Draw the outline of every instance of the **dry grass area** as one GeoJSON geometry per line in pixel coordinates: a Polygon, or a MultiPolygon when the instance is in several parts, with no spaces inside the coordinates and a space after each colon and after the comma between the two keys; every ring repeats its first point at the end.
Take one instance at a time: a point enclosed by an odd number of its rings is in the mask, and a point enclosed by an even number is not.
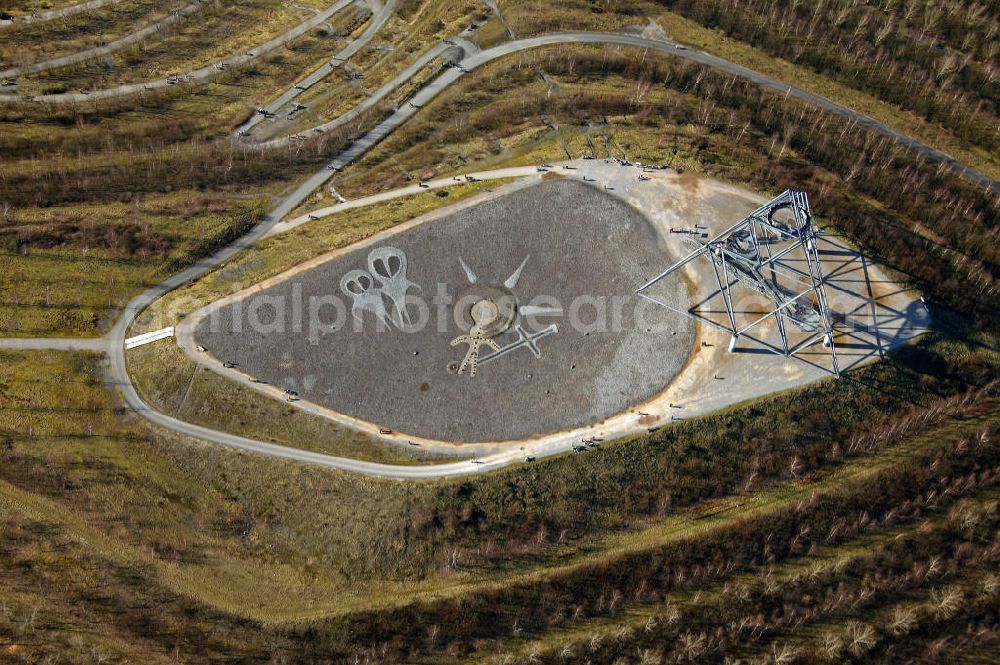
{"type": "MultiPolygon", "coordinates": [[[[958,512],[936,511],[920,522],[919,530],[910,522],[881,524],[857,538],[835,546],[817,546],[806,556],[796,556],[769,566],[735,574],[724,583],[708,584],[696,591],[677,591],[664,597],[661,605],[644,604],[614,615],[577,622],[568,628],[556,628],[539,637],[507,642],[508,652],[527,659],[545,653],[556,656],[570,644],[583,652],[607,649],[614,651],[643,650],[644,644],[657,642],[648,633],[679,627],[682,634],[691,635],[695,624],[705,624],[705,616],[723,614],[742,603],[749,604],[748,593],[762,599],[791,596],[810,587],[809,580],[826,582],[845,570],[870,569],[875,561],[899,560],[902,548],[943,546],[938,538],[952,536],[961,517],[992,515],[1000,495],[994,487],[964,500],[958,512]]],[[[741,637],[742,645],[734,650],[745,658],[767,658],[778,652],[788,658],[828,657],[832,641],[828,636],[837,637],[841,651],[849,651],[851,640],[847,635],[854,623],[861,621],[871,633],[861,652],[873,650],[886,634],[915,631],[921,619],[932,626],[939,611],[934,602],[934,582],[927,585],[911,585],[905,601],[868,603],[848,621],[844,618],[823,620],[802,630],[785,624],[759,640],[752,632],[741,637]]],[[[991,573],[988,565],[974,566],[938,579],[938,584],[945,580],[972,602],[990,603],[995,596],[989,589],[991,573]]],[[[709,649],[707,640],[682,642],[680,651],[700,655],[709,649]]],[[[488,663],[494,660],[485,656],[468,662],[488,663]]],[[[650,654],[664,652],[653,647],[645,651],[650,654]]]]}
{"type": "Polygon", "coordinates": [[[671,38],[779,80],[791,82],[798,87],[823,96],[833,101],[860,112],[904,134],[914,137],[995,179],[1000,179],[1000,156],[979,145],[962,140],[949,130],[920,118],[915,114],[819,74],[809,69],[769,55],[745,43],[728,37],[717,31],[707,29],[695,22],[671,12],[665,12],[656,19],[671,38]]]}
{"type": "Polygon", "coordinates": [[[179,192],[137,198],[127,203],[67,205],[48,208],[17,209],[6,213],[0,226],[0,266],[0,330],[4,336],[41,336],[48,335],[93,336],[109,328],[111,314],[129,295],[169,274],[179,262],[186,261],[214,238],[227,235],[241,211],[252,212],[259,201],[198,192],[179,192]]]}
{"type": "MultiPolygon", "coordinates": [[[[633,465],[615,460],[622,455],[631,458],[645,444],[636,441],[592,453],[594,457],[556,459],[544,480],[534,467],[511,469],[494,478],[443,484],[409,484],[360,478],[175,440],[136,421],[122,421],[102,383],[98,359],[79,354],[4,354],[5,379],[0,387],[0,457],[0,516],[12,537],[0,550],[8,563],[0,597],[8,605],[0,621],[0,639],[28,635],[36,645],[67,638],[52,621],[79,622],[74,603],[134,593],[136,584],[157,595],[157,619],[185,634],[192,656],[209,644],[207,635],[195,638],[187,624],[178,624],[179,593],[202,622],[223,626],[234,620],[217,610],[271,624],[291,623],[259,638],[291,649],[290,639],[307,621],[322,636],[328,625],[317,617],[459,594],[471,600],[494,589],[537,584],[550,577],[569,579],[593,567],[695,545],[736,531],[747,533],[803,504],[821,506],[846,493],[879,487],[883,478],[966,436],[975,436],[996,414],[966,400],[957,421],[947,414],[915,429],[912,421],[883,442],[889,449],[810,473],[746,494],[655,511],[633,528],[597,538],[583,532],[533,536],[523,544],[488,529],[489,540],[471,538],[461,546],[460,566],[449,563],[454,546],[445,546],[457,524],[437,524],[437,519],[463,520],[461,504],[474,495],[476,510],[496,511],[491,517],[523,520],[543,506],[508,504],[510,487],[547,493],[555,478],[614,489],[614,475],[633,465]],[[49,559],[32,535],[42,533],[50,544],[63,542],[83,568],[49,559]],[[26,594],[31,582],[47,592],[32,601],[26,594]],[[20,625],[35,605],[38,621],[20,625]],[[30,561],[31,574],[9,576],[30,561]],[[526,559],[514,555],[521,546],[531,553],[526,559]],[[116,582],[100,591],[101,578],[116,582]]],[[[762,568],[734,581],[748,583],[758,576],[780,580],[800,565],[828,565],[828,558],[877,551],[870,540],[852,543],[849,537],[841,548],[816,550],[785,568],[762,568]]],[[[120,603],[109,603],[99,616],[116,617],[113,632],[88,633],[85,639],[117,653],[135,643],[127,634],[142,627],[120,603]]],[[[649,610],[639,601],[622,599],[629,612],[553,628],[552,635],[531,630],[532,649],[539,639],[564,643],[568,630],[593,630],[595,621],[609,625],[628,623],[649,610]]],[[[664,463],[697,458],[696,448],[665,454],[664,463]]],[[[169,643],[147,632],[151,652],[169,654],[169,643]]],[[[952,464],[987,453],[971,448],[953,452],[952,464]]],[[[711,607],[712,596],[699,595],[691,602],[711,607]]],[[[942,521],[929,505],[930,521],[923,531],[942,521]]],[[[266,648],[253,638],[245,649],[266,648]]],[[[504,637],[501,643],[511,649],[518,641],[504,637]]],[[[679,503],[683,493],[678,485],[672,494],[679,503]]],[[[681,595],[670,601],[686,607],[681,595]]]]}
{"type": "MultiPolygon", "coordinates": [[[[482,168],[537,164],[588,155],[600,158],[625,156],[650,163],[664,163],[674,156],[672,148],[690,146],[697,138],[697,131],[674,125],[650,112],[640,124],[620,114],[599,115],[580,109],[580,100],[620,99],[635,93],[631,78],[612,75],[578,80],[557,78],[559,90],[553,95],[530,67],[526,67],[517,54],[485,66],[461,80],[431,103],[427,110],[366,155],[355,169],[349,169],[334,179],[339,192],[353,198],[403,185],[408,174],[423,181],[468,170],[470,163],[482,168]],[[519,89],[517,97],[506,94],[511,87],[519,89]],[[556,130],[544,122],[556,123],[556,130]]],[[[562,47],[550,47],[531,52],[531,63],[543,65],[547,57],[567,51],[562,47]]],[[[643,102],[654,105],[667,103],[659,90],[651,90],[643,102]]],[[[682,154],[671,163],[682,168],[697,168],[697,162],[682,154]]]]}
{"type": "Polygon", "coordinates": [[[18,15],[40,11],[61,9],[75,5],[80,4],[81,0],[9,0],[5,5],[6,10],[18,15]]]}
{"type": "Polygon", "coordinates": [[[537,34],[575,30],[602,32],[615,32],[636,26],[643,27],[661,10],[656,3],[645,0],[558,0],[553,3],[547,3],[543,0],[498,0],[498,5],[507,23],[517,37],[525,37],[537,34]]]}
{"type": "Polygon", "coordinates": [[[47,21],[19,24],[15,21],[13,25],[3,28],[3,38],[0,42],[0,69],[48,60],[105,44],[125,36],[157,21],[188,4],[185,0],[171,0],[167,2],[156,2],[152,0],[127,0],[123,2],[114,2],[97,9],[47,21]]]}
{"type": "Polygon", "coordinates": [[[224,77],[196,90],[172,90],[152,98],[131,98],[112,105],[96,104],[91,107],[57,110],[50,114],[27,115],[17,110],[0,110],[0,128],[6,130],[0,137],[0,144],[10,157],[9,165],[22,169],[31,168],[41,161],[48,168],[67,170],[78,166],[70,156],[78,156],[90,163],[96,160],[120,162],[128,158],[122,151],[156,152],[168,147],[180,149],[195,142],[210,142],[225,139],[256,110],[259,104],[291,86],[301,77],[300,72],[314,67],[328,55],[329,44],[317,35],[311,34],[261,60],[253,68],[224,77]],[[54,162],[45,156],[53,153],[63,156],[54,162]]]}
{"type": "Polygon", "coordinates": [[[660,4],[642,0],[608,3],[585,0],[561,0],[557,3],[540,0],[499,3],[504,15],[518,37],[570,30],[648,32],[651,38],[675,40],[823,96],[850,108],[858,110],[900,132],[914,137],[995,178],[1000,178],[1000,159],[996,152],[976,142],[965,139],[940,124],[921,118],[915,113],[808,67],[772,55],[743,41],[729,37],[719,30],[708,28],[675,12],[665,11],[660,4]]]}
{"type": "MultiPolygon", "coordinates": [[[[123,419],[101,381],[101,362],[95,357],[55,353],[4,354],[0,399],[0,512],[20,514],[57,527],[91,553],[120,565],[147,569],[139,574],[184,594],[253,618],[274,599],[290,608],[319,601],[333,603],[366,590],[363,583],[351,590],[355,576],[368,577],[388,562],[385,538],[397,528],[383,521],[428,489],[396,483],[366,480],[178,441],[133,419],[123,419]]],[[[77,590],[86,597],[88,584],[81,579],[77,590]]],[[[9,580],[13,569],[5,567],[0,575],[9,580]]],[[[2,583],[0,596],[12,588],[2,583]]]]}
{"type": "MultiPolygon", "coordinates": [[[[19,83],[20,94],[49,94],[71,91],[96,89],[160,78],[193,70],[223,59],[236,53],[242,53],[279,35],[311,16],[310,8],[272,0],[253,0],[246,3],[209,5],[190,20],[175,24],[163,39],[154,39],[126,49],[93,63],[83,63],[57,70],[24,76],[19,83]]],[[[323,6],[314,0],[313,4],[323,6]]]]}

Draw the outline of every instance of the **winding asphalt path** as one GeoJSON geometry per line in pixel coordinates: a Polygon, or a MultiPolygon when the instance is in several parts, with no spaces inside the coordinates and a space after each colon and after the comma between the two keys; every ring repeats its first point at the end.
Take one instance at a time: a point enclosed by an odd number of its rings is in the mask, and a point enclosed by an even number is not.
{"type": "MultiPolygon", "coordinates": [[[[566,32],[509,41],[492,48],[480,51],[464,39],[458,38],[437,44],[421,56],[405,70],[350,111],[333,120],[291,136],[257,143],[257,147],[272,148],[285,146],[291,141],[327,131],[343,125],[367,110],[376,106],[395,89],[409,81],[421,69],[451,48],[461,48],[465,54],[460,67],[447,70],[410,100],[416,104],[425,104],[466,72],[508,55],[539,47],[564,44],[611,44],[650,50],[699,63],[739,77],[761,86],[783,93],[852,121],[865,128],[890,138],[895,142],[923,155],[933,162],[945,164],[963,176],[996,192],[1000,192],[1000,183],[979,171],[966,166],[947,154],[856,111],[821,96],[704,52],[679,48],[671,43],[628,35],[586,32],[566,32]]],[[[411,115],[411,109],[400,109],[384,123],[391,130],[411,115]]]]}
{"type": "MultiPolygon", "coordinates": [[[[302,93],[332,73],[337,67],[345,62],[363,48],[383,26],[392,13],[397,0],[386,0],[388,1],[375,12],[369,25],[361,35],[332,57],[329,62],[319,67],[265,107],[266,113],[276,115],[288,104],[293,101],[302,93]]],[[[264,114],[257,113],[237,129],[232,138],[238,140],[259,123],[266,119],[264,114]]]]}
{"type": "MultiPolygon", "coordinates": [[[[941,161],[955,162],[949,157],[917,141],[838,104],[704,53],[677,50],[672,44],[631,36],[579,32],[541,36],[509,42],[489,50],[466,55],[462,62],[463,68],[448,68],[367,134],[357,140],[327,166],[300,185],[263,218],[248,234],[209,257],[204,258],[134,298],[128,303],[102,347],[109,352],[111,378],[118,386],[127,404],[142,417],[157,425],[180,434],[252,452],[365,474],[402,479],[429,479],[461,476],[500,468],[520,458],[519,451],[513,450],[484,458],[478,465],[466,461],[426,466],[386,465],[320,454],[277,445],[206,428],[179,420],[156,411],[142,400],[131,381],[127,371],[124,347],[126,332],[139,313],[157,299],[174,289],[211,271],[267,235],[317,188],[333,177],[334,173],[354,161],[416,113],[419,109],[466,72],[500,57],[526,49],[554,44],[575,43],[616,44],[669,53],[727,71],[767,87],[781,91],[848,118],[941,161]]],[[[980,180],[996,190],[997,182],[978,173],[980,180]]],[[[562,453],[563,448],[554,448],[538,454],[562,453]]],[[[976,172],[965,170],[967,177],[976,172]]]]}
{"type": "Polygon", "coordinates": [[[207,0],[196,0],[190,4],[149,25],[144,28],[101,46],[83,50],[61,57],[0,71],[0,79],[15,79],[20,76],[28,74],[37,73],[86,61],[108,55],[128,46],[139,42],[190,16],[204,7],[207,0]]]}
{"type": "Polygon", "coordinates": [[[13,19],[0,20],[0,27],[34,23],[46,21],[75,14],[89,10],[96,9],[120,0],[89,0],[89,1],[68,6],[60,9],[35,12],[29,15],[17,16],[13,19]]]}
{"type": "MultiPolygon", "coordinates": [[[[258,148],[269,149],[284,147],[296,140],[301,140],[310,135],[322,134],[342,126],[358,117],[367,110],[377,107],[388,95],[409,81],[433,61],[449,52],[460,49],[465,58],[480,51],[477,47],[460,36],[434,45],[415,60],[391,80],[379,88],[354,107],[332,120],[295,134],[251,144],[258,148]]],[[[443,83],[445,87],[459,77],[455,76],[443,83]]],[[[417,103],[421,100],[413,98],[412,102],[417,103]]],[[[444,87],[438,87],[438,91],[444,87]]]]}
{"type": "MultiPolygon", "coordinates": [[[[451,45],[442,42],[433,47],[399,75],[352,110],[332,121],[307,130],[314,134],[328,131],[349,121],[380,102],[394,89],[414,76],[421,68],[446,51],[449,46],[459,46],[465,53],[461,68],[452,68],[444,72],[411,100],[415,104],[428,101],[467,71],[510,54],[544,46],[566,44],[611,44],[650,50],[695,62],[735,75],[764,87],[781,92],[850,120],[865,128],[890,138],[897,143],[926,156],[932,162],[945,164],[963,176],[995,192],[1000,192],[1000,183],[975,169],[964,165],[949,155],[867,116],[823,97],[702,51],[678,48],[676,44],[629,35],[588,32],[563,32],[509,41],[487,50],[470,52],[474,47],[459,36],[451,45]]],[[[177,78],[160,79],[146,83],[130,84],[83,93],[65,93],[35,96],[32,101],[60,104],[81,102],[90,99],[115,98],[184,83],[208,81],[226,67],[246,64],[266,53],[304,34],[356,0],[340,0],[312,18],[245,54],[232,57],[218,64],[201,68],[177,78]]],[[[257,147],[271,148],[283,146],[294,140],[301,140],[305,134],[300,133],[293,136],[257,143],[257,147]]],[[[375,130],[388,123],[390,131],[412,114],[400,115],[400,109],[375,130]]],[[[0,103],[24,102],[30,100],[18,95],[0,95],[0,103]]],[[[318,80],[324,76],[322,68],[311,74],[318,80]]],[[[382,139],[387,131],[376,137],[382,139]]]]}
{"type": "Polygon", "coordinates": [[[214,64],[200,68],[179,76],[163,78],[143,83],[126,84],[87,92],[59,93],[28,97],[21,95],[0,95],[0,104],[6,104],[30,102],[56,104],[72,104],[92,100],[121,98],[156,90],[164,89],[181,84],[207,82],[229,68],[235,68],[249,64],[266,54],[289,42],[302,36],[357,0],[339,0],[319,13],[282,34],[251,49],[247,53],[233,56],[214,64]]]}

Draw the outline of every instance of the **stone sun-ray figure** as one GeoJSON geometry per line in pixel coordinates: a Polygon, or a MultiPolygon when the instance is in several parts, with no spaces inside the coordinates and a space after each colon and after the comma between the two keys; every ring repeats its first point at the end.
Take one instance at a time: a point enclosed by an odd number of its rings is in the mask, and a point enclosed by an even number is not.
{"type": "Polygon", "coordinates": [[[495,305],[492,312],[488,308],[477,306],[472,309],[471,313],[474,323],[469,333],[455,338],[450,343],[452,347],[464,343],[470,345],[458,369],[460,375],[468,365],[470,377],[474,377],[477,369],[481,346],[485,344],[495,351],[499,351],[501,347],[493,340],[488,337],[484,328],[496,318],[495,305]]]}
{"type": "MultiPolygon", "coordinates": [[[[480,348],[485,345],[497,352],[501,350],[500,345],[487,334],[486,327],[496,321],[500,314],[499,310],[496,304],[488,300],[482,300],[474,305],[471,311],[471,315],[474,323],[468,334],[457,337],[450,342],[451,346],[456,346],[463,343],[470,345],[457,371],[460,375],[468,366],[470,378],[475,376],[480,356],[480,348]]],[[[530,254],[522,262],[514,272],[504,282],[504,287],[508,289],[515,288],[530,257],[530,254]]],[[[460,256],[459,261],[470,284],[475,284],[479,282],[479,278],[460,256]]]]}

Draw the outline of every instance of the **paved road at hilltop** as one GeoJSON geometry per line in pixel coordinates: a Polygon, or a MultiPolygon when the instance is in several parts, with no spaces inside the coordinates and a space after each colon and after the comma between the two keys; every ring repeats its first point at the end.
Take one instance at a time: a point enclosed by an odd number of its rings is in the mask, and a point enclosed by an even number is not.
{"type": "MultiPolygon", "coordinates": [[[[139,313],[155,300],[174,289],[211,271],[270,233],[280,221],[337,172],[357,159],[415,114],[425,104],[470,70],[506,55],[541,46],[570,43],[611,44],[648,49],[705,64],[747,79],[763,86],[783,92],[855,121],[935,160],[945,162],[963,170],[966,176],[978,181],[996,191],[1000,191],[996,182],[982,174],[964,167],[948,156],[859,113],[821,97],[705,53],[677,49],[672,44],[625,35],[579,32],[570,32],[517,40],[480,52],[467,53],[460,68],[448,68],[372,130],[352,144],[326,167],[304,182],[274,208],[245,236],[211,256],[204,258],[134,298],[128,303],[108,337],[112,376],[130,407],[152,423],[181,434],[253,452],[377,476],[406,479],[428,479],[461,476],[502,467],[521,458],[521,453],[512,445],[512,450],[483,458],[481,464],[472,464],[468,461],[426,466],[385,465],[309,452],[234,435],[184,422],[155,411],[140,398],[127,373],[124,349],[126,331],[139,313]]],[[[569,448],[568,444],[539,454],[553,454],[569,448]]]]}

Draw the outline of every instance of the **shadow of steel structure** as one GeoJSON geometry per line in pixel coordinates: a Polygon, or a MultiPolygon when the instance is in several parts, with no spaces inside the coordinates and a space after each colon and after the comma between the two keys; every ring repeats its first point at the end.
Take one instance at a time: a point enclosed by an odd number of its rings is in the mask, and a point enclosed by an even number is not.
{"type": "Polygon", "coordinates": [[[833,319],[827,300],[824,277],[817,247],[818,228],[814,225],[806,192],[787,190],[717,236],[706,240],[700,231],[688,231],[688,240],[695,248],[692,252],[636,290],[638,296],[673,311],[707,323],[732,335],[730,350],[742,339],[750,340],[769,352],[791,357],[820,342],[828,352],[831,363],[830,372],[839,378],[841,372],[834,340],[833,319]],[[686,309],[678,309],[650,292],[656,285],[678,274],[681,269],[696,261],[710,262],[718,289],[704,297],[700,303],[686,309]],[[770,303],[766,310],[752,312],[738,306],[733,292],[743,288],[759,302],[761,296],[770,303]],[[753,335],[768,319],[775,322],[780,342],[773,343],[753,335]],[[725,307],[703,310],[699,307],[716,301],[721,297],[725,307]],[[717,320],[724,313],[726,318],[717,320]]]}

